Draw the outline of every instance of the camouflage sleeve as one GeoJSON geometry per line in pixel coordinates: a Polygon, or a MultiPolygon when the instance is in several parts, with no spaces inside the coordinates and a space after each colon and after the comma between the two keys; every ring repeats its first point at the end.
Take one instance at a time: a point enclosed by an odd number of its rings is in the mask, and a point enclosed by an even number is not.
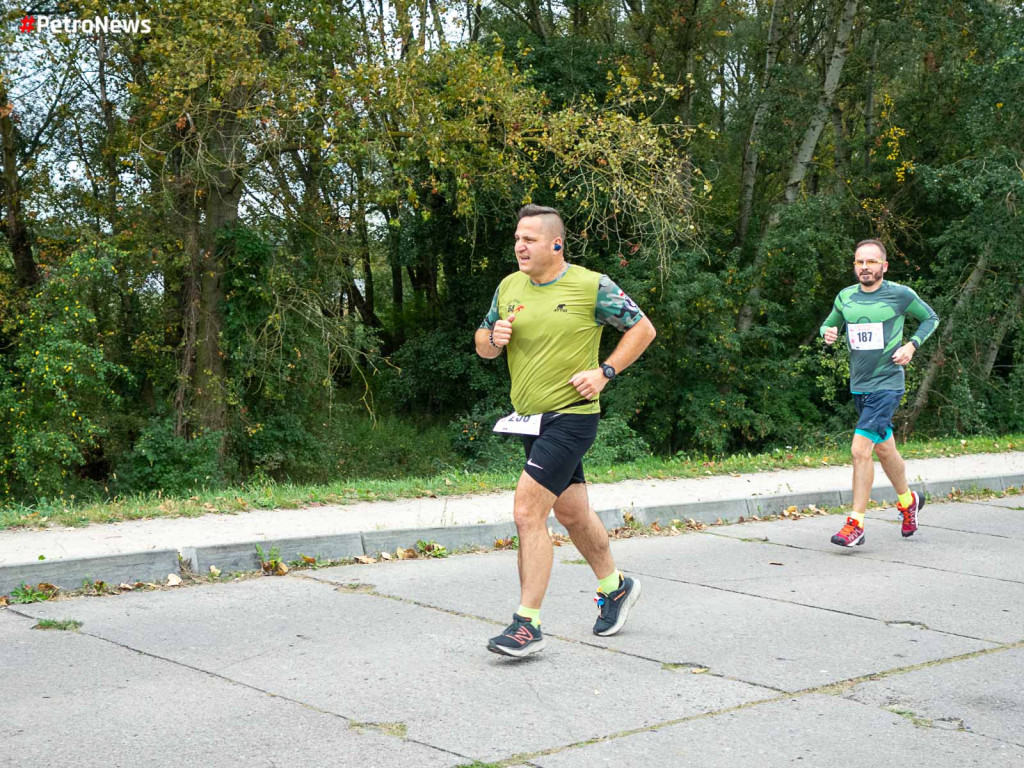
{"type": "Polygon", "coordinates": [[[496,289],[493,298],[489,311],[481,323],[479,327],[490,330],[493,329],[496,323],[500,318],[498,306],[498,301],[499,289],[496,289]]]}
{"type": "Polygon", "coordinates": [[[595,314],[596,323],[610,325],[620,331],[625,332],[634,326],[644,315],[635,302],[627,295],[606,275],[602,275],[599,282],[595,314]]]}

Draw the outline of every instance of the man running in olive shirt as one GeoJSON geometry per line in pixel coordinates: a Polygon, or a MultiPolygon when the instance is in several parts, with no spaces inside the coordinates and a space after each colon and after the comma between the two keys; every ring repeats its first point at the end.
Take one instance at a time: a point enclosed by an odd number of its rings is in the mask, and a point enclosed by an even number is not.
{"type": "Polygon", "coordinates": [[[840,531],[831,538],[833,544],[848,547],[864,544],[864,519],[874,476],[872,452],[876,453],[898,497],[898,510],[902,516],[902,536],[909,537],[918,529],[917,516],[924,503],[923,497],[909,489],[905,474],[905,465],[893,438],[892,419],[904,393],[905,369],[922,343],[933,333],[939,322],[937,315],[912,289],[883,279],[888,267],[885,246],[877,240],[864,240],[856,246],[854,266],[858,284],[845,288],[837,295],[831,312],[819,329],[825,343],[831,345],[837,340],[840,327],[846,324],[850,355],[850,386],[859,418],[851,446],[853,465],[853,511],[840,531]],[[907,314],[920,322],[908,343],[902,344],[904,320],[907,314]]]}
{"type": "Polygon", "coordinates": [[[641,591],[639,580],[620,575],[611,556],[607,532],[589,504],[581,459],[595,439],[600,412],[598,397],[608,382],[637,359],[655,337],[655,329],[632,300],[606,276],[565,262],[564,225],[556,209],[530,205],[521,208],[515,236],[515,253],[519,270],[501,281],[487,315],[475,335],[476,352],[483,358],[494,359],[507,349],[514,413],[498,422],[494,431],[521,434],[527,458],[514,495],[514,515],[519,537],[520,605],[507,629],[487,643],[490,651],[519,658],[540,651],[546,643],[540,628],[540,611],[552,568],[553,548],[546,525],[551,509],[597,577],[599,616],[593,632],[604,637],[619,632],[641,591]],[[600,335],[605,323],[625,333],[605,363],[598,365],[600,335]]]}

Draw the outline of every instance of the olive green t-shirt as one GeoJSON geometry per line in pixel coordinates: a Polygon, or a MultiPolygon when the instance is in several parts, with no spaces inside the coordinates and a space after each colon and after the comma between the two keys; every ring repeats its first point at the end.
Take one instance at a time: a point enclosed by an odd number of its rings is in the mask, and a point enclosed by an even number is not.
{"type": "Polygon", "coordinates": [[[495,293],[490,310],[481,324],[481,328],[492,329],[497,321],[514,315],[511,340],[506,349],[511,380],[511,401],[517,413],[524,415],[553,412],[599,413],[598,399],[580,404],[583,398],[568,381],[575,374],[598,367],[599,344],[604,325],[611,325],[621,331],[628,330],[644,316],[637,305],[606,276],[575,265],[569,265],[567,271],[556,280],[543,284],[535,284],[523,272],[516,272],[503,279],[495,293]]]}

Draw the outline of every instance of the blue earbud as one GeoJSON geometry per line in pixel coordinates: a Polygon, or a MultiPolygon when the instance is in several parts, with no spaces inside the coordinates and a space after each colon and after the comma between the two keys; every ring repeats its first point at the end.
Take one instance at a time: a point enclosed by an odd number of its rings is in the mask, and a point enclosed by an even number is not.
{"type": "Polygon", "coordinates": [[[562,246],[559,244],[555,244],[553,247],[554,250],[557,251],[561,250],[562,246]]]}

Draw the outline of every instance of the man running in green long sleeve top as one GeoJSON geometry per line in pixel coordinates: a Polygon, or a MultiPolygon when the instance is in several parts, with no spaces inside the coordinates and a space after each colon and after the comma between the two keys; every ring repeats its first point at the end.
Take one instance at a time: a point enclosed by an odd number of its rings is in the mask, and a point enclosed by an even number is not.
{"type": "Polygon", "coordinates": [[[888,268],[885,246],[879,240],[863,240],[855,249],[854,268],[858,283],[842,290],[836,297],[832,310],[818,330],[826,343],[832,345],[845,325],[850,352],[850,386],[859,418],[851,446],[853,466],[853,511],[840,531],[831,538],[832,543],[847,547],[864,544],[864,519],[874,476],[872,453],[876,454],[898,497],[898,508],[903,518],[902,535],[909,538],[917,529],[917,515],[924,503],[923,497],[909,489],[905,474],[905,465],[893,438],[892,419],[904,393],[906,367],[922,343],[933,333],[939,322],[937,315],[912,289],[882,279],[888,268]],[[919,321],[918,328],[907,343],[903,343],[904,320],[907,315],[919,321]]]}

